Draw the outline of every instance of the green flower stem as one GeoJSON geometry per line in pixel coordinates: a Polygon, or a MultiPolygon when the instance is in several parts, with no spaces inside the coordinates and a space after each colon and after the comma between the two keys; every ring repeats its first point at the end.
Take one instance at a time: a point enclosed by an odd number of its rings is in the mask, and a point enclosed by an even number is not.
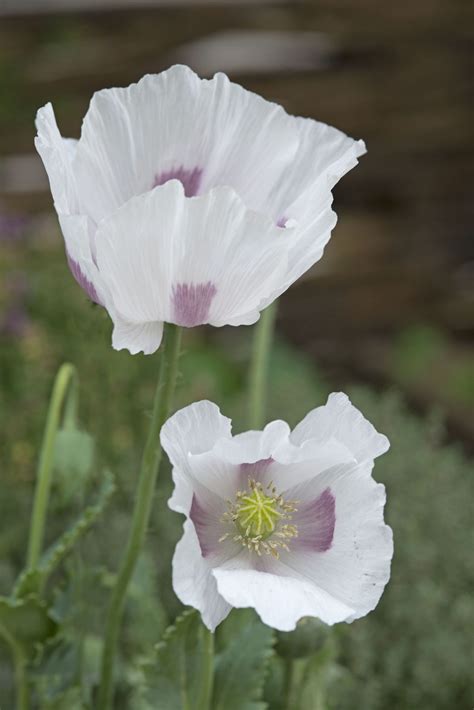
{"type": "Polygon", "coordinates": [[[54,449],[57,432],[61,422],[61,413],[64,406],[64,415],[65,421],[70,427],[75,423],[77,414],[77,374],[73,365],[67,363],[62,365],[56,377],[50,402],[38,466],[34,501],[30,526],[27,556],[27,568],[32,569],[37,567],[43,546],[46,517],[50,494],[53,472],[54,449]]]}
{"type": "Polygon", "coordinates": [[[197,710],[211,710],[214,675],[214,634],[204,627],[203,632],[205,635],[205,658],[203,691],[200,700],[196,706],[197,710]]]}
{"type": "Polygon", "coordinates": [[[285,707],[300,707],[293,704],[294,702],[293,694],[294,688],[295,663],[294,659],[286,659],[285,667],[284,682],[284,694],[286,702],[285,707]]]}
{"type": "Polygon", "coordinates": [[[162,454],[159,436],[161,429],[169,414],[174,393],[177,374],[181,335],[180,329],[168,323],[165,327],[164,343],[161,358],[158,382],[154,402],[152,418],[142,460],[138,488],[135,501],[131,527],[127,544],[111,597],[106,623],[100,682],[97,707],[101,710],[107,710],[112,706],[113,694],[113,673],[117,644],[127,589],[144,542],[149,521],[156,481],[162,454]]]}
{"type": "Polygon", "coordinates": [[[269,356],[272,345],[277,308],[277,302],[275,301],[262,312],[260,319],[256,326],[253,347],[250,369],[249,414],[249,424],[252,429],[261,429],[265,422],[267,397],[269,356]]]}
{"type": "Polygon", "coordinates": [[[6,629],[2,627],[0,634],[10,648],[13,660],[15,672],[16,700],[16,706],[17,710],[29,710],[30,704],[30,695],[26,671],[27,661],[25,654],[22,647],[6,629]]]}

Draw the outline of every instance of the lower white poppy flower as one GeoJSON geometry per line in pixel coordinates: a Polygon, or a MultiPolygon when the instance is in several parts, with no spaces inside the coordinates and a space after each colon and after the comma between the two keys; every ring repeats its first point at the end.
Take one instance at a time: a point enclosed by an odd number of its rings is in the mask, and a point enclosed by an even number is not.
{"type": "Polygon", "coordinates": [[[293,630],[300,617],[315,616],[329,624],[357,619],[375,608],[389,578],[393,546],[391,529],[384,524],[385,489],[371,477],[374,458],[387,451],[389,444],[350,402],[345,394],[330,395],[326,405],[311,411],[292,432],[284,421],[273,421],[262,431],[251,431],[232,437],[230,420],[222,415],[216,405],[207,401],[195,403],[179,411],[169,419],[162,429],[161,441],[173,465],[174,491],[168,506],[186,516],[183,536],[177,545],[173,561],[173,587],[181,601],[198,609],[207,627],[212,630],[226,617],[232,607],[254,607],[265,624],[283,631],[293,630]]]}
{"type": "Polygon", "coordinates": [[[164,321],[190,327],[207,323],[215,326],[249,324],[257,320],[261,311],[284,291],[321,257],[337,218],[331,207],[333,185],[358,162],[366,147],[336,129],[314,120],[292,117],[280,107],[229,81],[223,73],[204,81],[185,66],[175,66],[158,75],[149,75],[130,87],[105,90],[95,94],[83,122],[80,140],[64,139],[59,132],[51,103],[38,110],[36,147],[46,167],[72,273],[91,299],[105,306],[114,322],[113,347],[150,353],[159,348],[164,321]]]}

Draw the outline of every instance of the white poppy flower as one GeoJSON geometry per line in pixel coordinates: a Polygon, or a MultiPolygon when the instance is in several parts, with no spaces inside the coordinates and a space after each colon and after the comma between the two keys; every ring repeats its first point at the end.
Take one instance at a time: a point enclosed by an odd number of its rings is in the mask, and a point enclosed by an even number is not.
{"type": "Polygon", "coordinates": [[[46,167],[72,273],[91,298],[106,307],[114,323],[113,347],[152,353],[159,347],[164,321],[188,327],[206,323],[216,326],[250,324],[258,320],[259,313],[320,258],[337,218],[331,207],[333,185],[356,163],[366,146],[333,128],[313,120],[291,117],[280,107],[229,81],[223,73],[203,81],[185,66],[175,66],[158,75],[149,75],[127,88],[115,88],[95,93],[85,117],[79,141],[61,138],[50,103],[38,110],[36,147],[46,167]]]}
{"type": "Polygon", "coordinates": [[[175,488],[169,503],[170,508],[185,515],[184,533],[176,548],[173,561],[173,587],[181,601],[198,609],[207,627],[212,630],[226,617],[232,607],[254,607],[265,624],[283,631],[292,630],[302,616],[314,616],[329,624],[357,619],[375,608],[389,578],[393,546],[391,529],[384,524],[383,511],[385,500],[384,486],[375,482],[371,475],[374,458],[388,450],[389,441],[374,428],[350,402],[345,394],[330,395],[326,405],[312,410],[292,432],[284,421],[273,421],[262,430],[231,436],[231,421],[222,415],[216,405],[207,401],[195,403],[179,411],[169,419],[162,429],[161,441],[172,463],[175,488]]]}

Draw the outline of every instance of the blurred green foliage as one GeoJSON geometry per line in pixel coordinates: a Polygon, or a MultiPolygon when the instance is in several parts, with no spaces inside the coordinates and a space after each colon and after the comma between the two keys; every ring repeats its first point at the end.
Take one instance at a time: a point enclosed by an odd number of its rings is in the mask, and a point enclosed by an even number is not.
{"type": "MultiPolygon", "coordinates": [[[[76,710],[90,701],[97,674],[105,605],[128,528],[131,503],[157,372],[158,356],[146,357],[114,352],[110,344],[111,325],[104,311],[88,302],[67,271],[56,228],[47,223],[30,239],[0,249],[0,274],[20,269],[29,284],[23,304],[28,320],[22,335],[3,334],[0,349],[0,411],[2,492],[0,498],[0,594],[7,594],[23,564],[37,457],[52,380],[59,365],[67,359],[77,366],[81,382],[81,428],[95,436],[95,459],[85,492],[72,486],[65,496],[61,478],[53,494],[48,531],[49,542],[76,518],[100,482],[105,465],[115,473],[118,491],[103,520],[91,530],[55,577],[60,589],[53,598],[54,617],[64,628],[35,662],[35,669],[46,674],[34,682],[43,710],[76,710]],[[71,644],[74,637],[81,638],[80,649],[71,644]]],[[[474,575],[470,540],[467,534],[472,496],[472,466],[458,445],[446,443],[441,417],[437,413],[423,419],[410,412],[397,391],[377,392],[355,385],[347,390],[356,405],[391,441],[391,451],[376,463],[375,477],[388,487],[387,519],[394,531],[395,545],[392,578],[378,608],[365,619],[333,629],[330,656],[315,655],[307,667],[296,657],[294,671],[301,688],[301,702],[309,708],[381,710],[407,708],[427,710],[472,706],[472,635],[474,616],[470,593],[474,575]]],[[[144,659],[182,609],[171,589],[170,561],[183,521],[165,507],[171,488],[168,464],[162,467],[147,548],[132,582],[125,618],[123,653],[118,665],[119,693],[116,708],[133,707],[129,688],[139,687],[143,676],[131,657],[144,659]]],[[[186,333],[176,407],[206,397],[219,403],[224,413],[233,418],[235,432],[245,428],[246,411],[245,384],[252,329],[198,330],[186,333]]],[[[269,418],[282,418],[294,424],[310,409],[324,402],[331,388],[306,357],[279,341],[271,357],[269,418]]],[[[428,332],[417,331],[399,343],[396,366],[400,379],[418,378],[426,367],[427,359],[445,352],[446,344],[428,332]]],[[[285,681],[279,656],[273,656],[265,690],[272,709],[280,707],[285,681]]],[[[0,706],[12,707],[12,672],[6,650],[0,645],[0,706]]],[[[224,639],[233,617],[218,632],[224,639]]],[[[8,293],[0,291],[0,304],[7,303],[8,293]]]]}
{"type": "Polygon", "coordinates": [[[474,362],[471,350],[464,350],[459,345],[455,346],[445,334],[433,326],[417,325],[403,330],[394,345],[391,360],[391,370],[394,377],[402,384],[417,390],[434,391],[437,399],[449,405],[474,407],[474,362]]]}

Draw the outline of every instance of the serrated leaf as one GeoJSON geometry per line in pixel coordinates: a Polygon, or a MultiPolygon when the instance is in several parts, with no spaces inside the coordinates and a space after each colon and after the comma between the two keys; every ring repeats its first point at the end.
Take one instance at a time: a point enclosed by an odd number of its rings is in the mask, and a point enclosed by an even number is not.
{"type": "Polygon", "coordinates": [[[206,653],[210,633],[203,625],[199,615],[196,611],[187,611],[176,620],[175,624],[167,629],[161,642],[156,647],[154,661],[143,666],[145,686],[141,694],[142,703],[141,707],[156,710],[196,710],[209,707],[208,689],[206,669],[207,658],[206,653]]]}
{"type": "Polygon", "coordinates": [[[0,598],[0,634],[13,638],[28,653],[32,652],[38,644],[43,643],[56,633],[57,625],[50,615],[46,604],[37,597],[31,596],[25,599],[19,600],[0,598]]]}
{"type": "Polygon", "coordinates": [[[92,470],[95,446],[93,438],[86,432],[76,429],[63,429],[57,432],[55,442],[54,461],[56,498],[63,504],[67,504],[79,489],[83,488],[92,470]]]}
{"type": "Polygon", "coordinates": [[[267,665],[273,653],[274,633],[272,629],[262,624],[251,611],[244,610],[233,611],[225,625],[224,634],[226,642],[224,648],[216,657],[213,703],[212,710],[261,710],[267,706],[262,700],[267,665]]]}
{"type": "Polygon", "coordinates": [[[63,637],[58,637],[43,646],[41,655],[31,676],[41,708],[54,706],[54,702],[64,696],[68,690],[77,682],[80,653],[79,645],[71,642],[63,637]]]}
{"type": "Polygon", "coordinates": [[[96,502],[85,509],[75,524],[60,537],[44,555],[40,563],[39,569],[46,579],[54,570],[71,551],[80,539],[84,536],[103,513],[110,500],[115,490],[115,483],[113,477],[110,473],[106,473],[104,481],[99,491],[98,497],[96,502]]]}

